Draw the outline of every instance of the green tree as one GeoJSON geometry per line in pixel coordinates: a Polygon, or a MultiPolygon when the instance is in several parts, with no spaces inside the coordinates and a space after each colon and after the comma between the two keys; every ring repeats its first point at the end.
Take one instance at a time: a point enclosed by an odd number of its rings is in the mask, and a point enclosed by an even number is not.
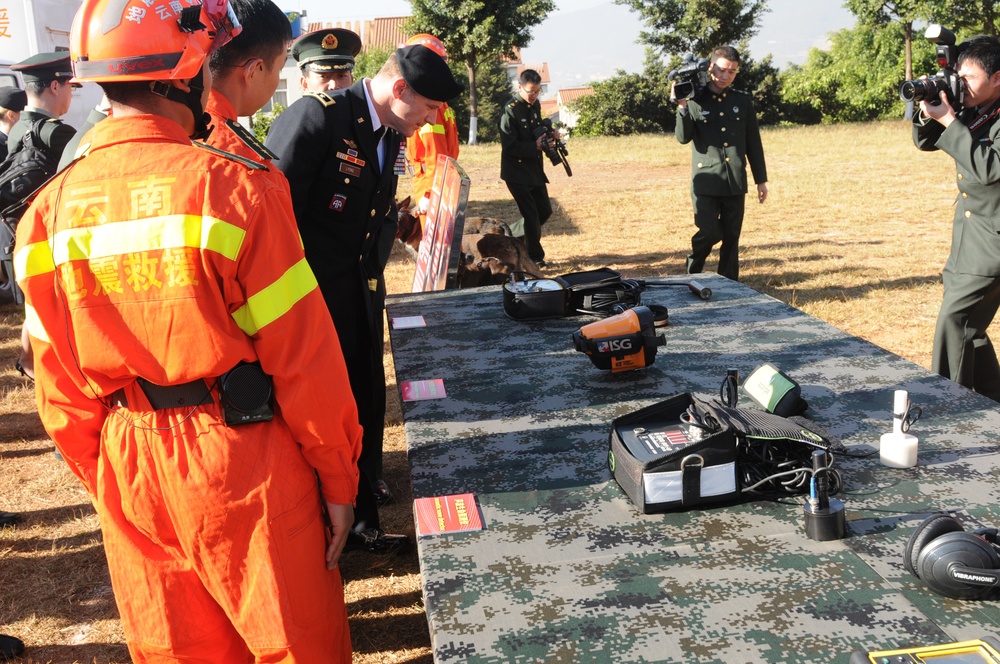
{"type": "MultiPolygon", "coordinates": [[[[853,122],[902,116],[903,104],[898,95],[899,84],[904,78],[905,62],[903,33],[894,26],[877,26],[858,23],[854,28],[837,31],[831,35],[830,51],[812,49],[804,65],[791,67],[782,77],[782,99],[786,107],[786,120],[796,122],[853,122]]],[[[929,43],[923,40],[913,42],[914,67],[919,73],[934,72],[934,52],[929,43]]]]}
{"type": "Polygon", "coordinates": [[[450,59],[464,64],[467,72],[469,99],[469,144],[476,144],[479,114],[478,73],[485,67],[505,56],[512,57],[516,48],[526,47],[531,41],[531,28],[541,23],[555,7],[553,0],[494,0],[488,3],[481,0],[411,0],[414,16],[403,28],[411,33],[428,32],[438,37],[446,46],[450,59]]]}
{"type": "Polygon", "coordinates": [[[638,13],[649,29],[640,33],[640,40],[665,55],[688,53],[705,56],[716,46],[745,42],[757,34],[759,23],[767,9],[765,0],[614,0],[618,4],[629,7],[638,13]]]}
{"type": "Polygon", "coordinates": [[[862,23],[878,26],[885,26],[898,21],[904,38],[905,66],[904,77],[908,80],[913,78],[913,71],[912,50],[914,21],[923,18],[927,18],[930,14],[928,3],[923,0],[846,0],[845,5],[862,23]]]}
{"type": "Polygon", "coordinates": [[[674,130],[674,105],[669,101],[670,85],[666,68],[652,50],[647,48],[643,72],[639,74],[630,74],[618,69],[615,76],[604,81],[592,84],[594,94],[576,99],[571,108],[579,114],[575,130],[578,134],[593,136],[599,135],[616,136],[640,133],[660,133],[674,130]]]}
{"type": "Polygon", "coordinates": [[[353,71],[354,79],[357,80],[374,77],[385,63],[394,50],[387,48],[372,48],[370,49],[364,49],[355,59],[355,67],[353,71]]]}
{"type": "Polygon", "coordinates": [[[265,142],[268,133],[271,125],[276,117],[285,110],[285,107],[278,103],[274,103],[271,111],[266,113],[259,110],[252,116],[251,121],[252,128],[255,136],[261,143],[265,142]]]}

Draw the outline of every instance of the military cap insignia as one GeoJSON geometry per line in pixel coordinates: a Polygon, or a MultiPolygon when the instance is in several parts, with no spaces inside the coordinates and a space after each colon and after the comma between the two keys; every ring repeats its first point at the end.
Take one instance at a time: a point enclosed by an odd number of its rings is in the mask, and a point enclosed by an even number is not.
{"type": "Polygon", "coordinates": [[[336,49],[339,44],[338,39],[332,34],[327,34],[323,39],[320,46],[324,49],[336,49]]]}
{"type": "Polygon", "coordinates": [[[325,108],[336,104],[335,100],[331,96],[324,92],[307,92],[302,96],[306,97],[310,97],[314,98],[320,102],[325,108]]]}

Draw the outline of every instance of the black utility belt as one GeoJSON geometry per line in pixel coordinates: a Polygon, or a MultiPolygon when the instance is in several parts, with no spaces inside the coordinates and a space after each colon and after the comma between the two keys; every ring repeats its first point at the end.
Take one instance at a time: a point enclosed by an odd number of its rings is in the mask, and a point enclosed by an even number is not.
{"type": "MultiPolygon", "coordinates": [[[[271,377],[263,371],[259,363],[241,362],[218,379],[225,423],[230,426],[269,421],[273,418],[273,386],[271,377]]],[[[154,410],[189,407],[213,403],[211,391],[212,387],[204,378],[177,385],[161,386],[139,377],[136,381],[154,410]]],[[[111,405],[129,408],[124,389],[119,389],[110,396],[111,405]]]]}

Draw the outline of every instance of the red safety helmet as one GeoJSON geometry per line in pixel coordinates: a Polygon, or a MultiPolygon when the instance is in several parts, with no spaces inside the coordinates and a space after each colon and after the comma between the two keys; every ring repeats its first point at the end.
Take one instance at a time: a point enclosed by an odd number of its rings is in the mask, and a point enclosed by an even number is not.
{"type": "Polygon", "coordinates": [[[426,33],[420,33],[410,38],[406,43],[406,46],[418,44],[422,45],[432,50],[441,57],[447,59],[448,55],[445,47],[442,41],[430,34],[426,33]]]}
{"type": "Polygon", "coordinates": [[[200,71],[209,55],[237,35],[242,29],[228,0],[183,0],[149,6],[142,0],[85,0],[74,18],[70,38],[70,52],[76,81],[111,82],[173,80],[193,78],[200,71]],[[174,9],[182,5],[179,12],[174,9]]]}

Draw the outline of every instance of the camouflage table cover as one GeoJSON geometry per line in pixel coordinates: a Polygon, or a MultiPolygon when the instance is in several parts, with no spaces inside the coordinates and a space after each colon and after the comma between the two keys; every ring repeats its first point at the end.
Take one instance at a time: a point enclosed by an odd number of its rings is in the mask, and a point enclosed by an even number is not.
{"type": "MultiPolygon", "coordinates": [[[[390,331],[398,382],[443,378],[447,398],[403,403],[414,497],[474,492],[484,520],[484,530],[418,538],[425,604],[436,662],[846,662],[850,652],[942,643],[1000,633],[998,602],[949,600],[932,592],[904,570],[901,553],[912,530],[930,513],[950,508],[967,529],[1000,523],[998,499],[1000,409],[993,402],[748,287],[710,274],[698,278],[715,293],[703,302],[683,288],[647,288],[642,303],[668,306],[667,342],[648,369],[614,375],[599,370],[572,345],[571,333],[594,318],[580,317],[521,323],[504,317],[500,287],[392,297],[388,317],[423,316],[427,327],[390,331]],[[693,511],[642,515],[613,480],[606,464],[611,419],[684,391],[713,398],[728,367],[739,367],[742,377],[766,360],[797,379],[810,406],[807,415],[853,454],[874,456],[836,459],[845,480],[847,538],[826,543],[805,536],[801,500],[759,501],[693,511]],[[904,389],[926,412],[910,432],[920,437],[918,467],[894,470],[879,464],[878,437],[891,429],[893,390],[904,389]]],[[[664,277],[648,284],[680,281],[664,277]]]]}

